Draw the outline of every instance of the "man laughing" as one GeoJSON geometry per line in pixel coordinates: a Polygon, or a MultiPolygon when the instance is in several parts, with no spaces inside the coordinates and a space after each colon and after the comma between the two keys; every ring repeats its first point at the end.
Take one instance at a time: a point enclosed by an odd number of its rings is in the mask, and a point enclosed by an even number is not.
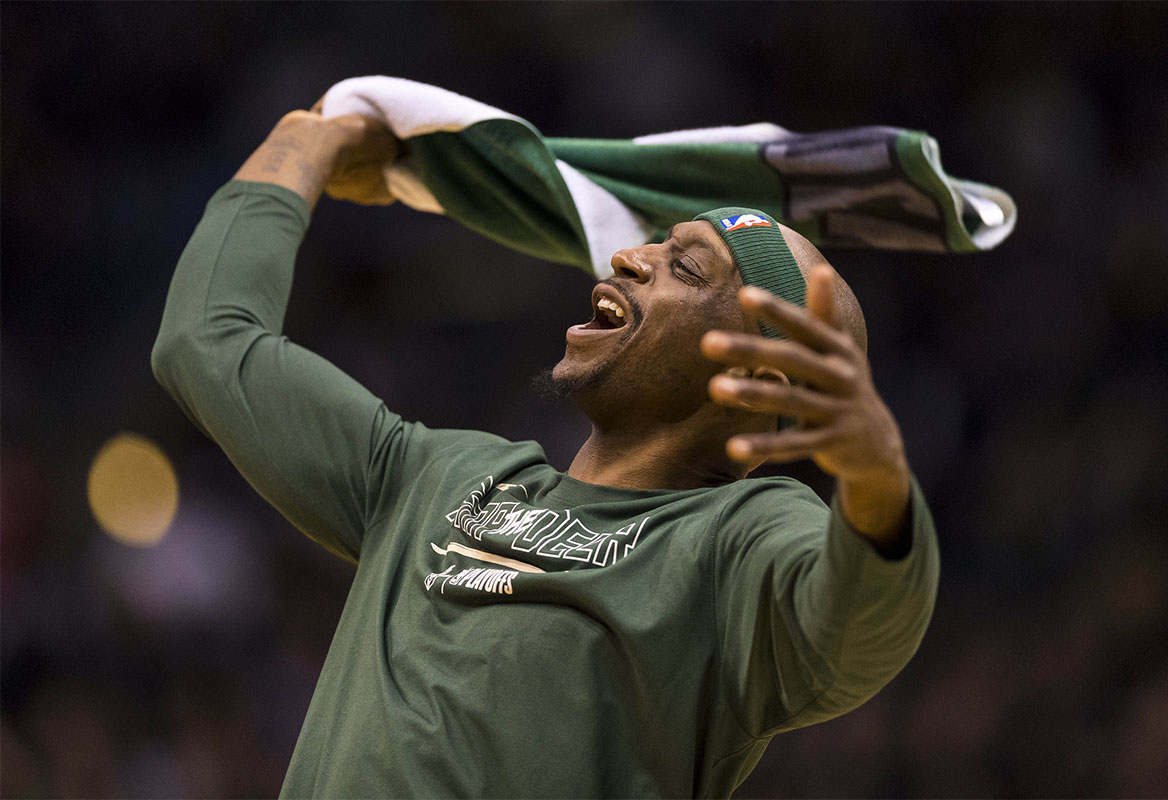
{"type": "Polygon", "coordinates": [[[897,673],[916,650],[931,615],[938,576],[937,545],[926,504],[908,468],[898,426],[871,383],[862,313],[849,289],[810,243],[756,209],[719,208],[674,226],[664,241],[613,253],[614,276],[593,288],[593,319],[570,328],[551,382],[590,418],[593,430],[565,474],[549,466],[539,445],[472,431],[440,430],[405,421],[338,369],[280,334],[297,250],[320,194],[367,204],[391,203],[379,171],[397,155],[398,144],[382,126],[356,114],[325,120],[316,110],[291,112],[210,202],[176,269],[152,360],[156,375],[192,420],[218,443],[253,486],[306,534],[358,567],[285,779],[281,795],[333,797],[726,797],[746,777],[774,735],[837,716],[864,703],[897,673]],[[791,478],[746,478],[760,463],[810,458],[838,481],[830,508],[791,478]]]}

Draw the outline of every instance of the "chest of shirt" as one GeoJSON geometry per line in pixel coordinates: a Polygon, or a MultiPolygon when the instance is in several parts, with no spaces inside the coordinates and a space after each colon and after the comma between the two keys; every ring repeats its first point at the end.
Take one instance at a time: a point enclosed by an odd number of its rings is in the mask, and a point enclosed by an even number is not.
{"type": "Polygon", "coordinates": [[[709,566],[712,506],[695,494],[660,499],[638,496],[592,503],[568,503],[548,489],[557,474],[537,472],[533,475],[483,476],[473,482],[457,479],[405,501],[399,511],[383,522],[385,529],[371,531],[361,558],[363,579],[384,583],[384,593],[391,615],[405,614],[415,619],[429,615],[448,622],[468,614],[469,625],[495,620],[503,609],[484,615],[480,610],[495,605],[525,608],[518,624],[532,625],[544,615],[532,613],[533,603],[553,612],[560,626],[579,616],[606,629],[667,630],[682,631],[709,614],[711,594],[709,566]]]}

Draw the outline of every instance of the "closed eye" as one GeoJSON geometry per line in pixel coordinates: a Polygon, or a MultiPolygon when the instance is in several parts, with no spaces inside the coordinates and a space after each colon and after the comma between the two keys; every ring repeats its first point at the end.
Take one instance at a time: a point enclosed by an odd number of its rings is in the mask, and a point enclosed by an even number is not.
{"type": "Polygon", "coordinates": [[[672,261],[671,266],[674,274],[678,276],[680,280],[690,285],[697,286],[707,286],[709,285],[705,278],[679,258],[672,261]]]}

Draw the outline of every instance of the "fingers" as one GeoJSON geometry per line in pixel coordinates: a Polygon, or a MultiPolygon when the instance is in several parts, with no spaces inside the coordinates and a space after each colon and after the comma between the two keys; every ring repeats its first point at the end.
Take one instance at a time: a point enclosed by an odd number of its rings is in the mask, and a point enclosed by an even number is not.
{"type": "Polygon", "coordinates": [[[852,360],[834,354],[823,355],[796,341],[767,339],[757,335],[724,331],[710,331],[701,339],[701,349],[706,358],[730,365],[754,368],[765,366],[779,370],[792,380],[799,380],[833,394],[848,395],[854,391],[859,372],[852,360]]]}
{"type": "Polygon", "coordinates": [[[763,459],[770,462],[784,462],[809,458],[817,451],[832,443],[836,434],[831,429],[799,429],[791,428],[777,433],[748,434],[735,436],[728,440],[726,450],[729,457],[741,463],[751,463],[763,459]]]}
{"type": "Polygon", "coordinates": [[[823,321],[834,328],[838,328],[835,303],[834,276],[833,270],[824,264],[820,264],[813,268],[807,280],[807,284],[805,301],[807,310],[812,316],[823,321]]]}
{"type": "MultiPolygon", "coordinates": [[[[819,352],[850,353],[855,348],[851,338],[818,315],[814,309],[805,310],[757,287],[745,286],[739,292],[739,301],[744,311],[751,316],[769,324],[782,331],[793,340],[801,342],[819,352]]],[[[814,281],[809,283],[807,300],[816,304],[820,313],[834,319],[834,289],[830,286],[825,287],[823,274],[818,267],[812,274],[814,281]],[[823,299],[825,293],[830,297],[823,299]]],[[[825,268],[828,272],[827,278],[831,278],[830,268],[825,268]]]]}
{"type": "Polygon", "coordinates": [[[344,158],[337,168],[342,169],[355,167],[360,168],[368,164],[380,165],[395,159],[398,151],[398,142],[384,125],[378,121],[358,113],[350,113],[321,121],[337,138],[344,151],[344,158]]]}
{"type": "Polygon", "coordinates": [[[325,95],[323,95],[311,106],[310,111],[317,114],[321,114],[325,97],[325,95]]]}
{"type": "Polygon", "coordinates": [[[325,188],[325,192],[330,198],[366,205],[374,205],[381,206],[393,204],[396,200],[382,182],[367,181],[363,183],[331,184],[325,188]]]}
{"type": "Polygon", "coordinates": [[[837,397],[800,386],[795,386],[775,381],[735,378],[724,375],[714,376],[709,383],[709,392],[712,399],[720,405],[798,418],[812,425],[816,425],[829,421],[839,413],[841,402],[837,397]]]}

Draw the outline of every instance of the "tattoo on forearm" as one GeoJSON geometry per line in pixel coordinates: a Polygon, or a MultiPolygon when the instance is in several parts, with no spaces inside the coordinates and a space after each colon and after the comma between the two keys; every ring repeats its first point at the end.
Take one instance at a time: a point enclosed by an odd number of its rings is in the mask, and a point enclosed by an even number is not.
{"type": "Polygon", "coordinates": [[[293,151],[299,151],[303,148],[301,142],[292,137],[281,137],[273,140],[269,144],[271,149],[265,158],[261,168],[263,172],[272,173],[278,172],[286,159],[289,153],[293,151]]]}
{"type": "Polygon", "coordinates": [[[275,149],[268,153],[263,163],[261,168],[263,172],[272,173],[278,172],[289,151],[281,148],[282,149],[275,149]]]}

